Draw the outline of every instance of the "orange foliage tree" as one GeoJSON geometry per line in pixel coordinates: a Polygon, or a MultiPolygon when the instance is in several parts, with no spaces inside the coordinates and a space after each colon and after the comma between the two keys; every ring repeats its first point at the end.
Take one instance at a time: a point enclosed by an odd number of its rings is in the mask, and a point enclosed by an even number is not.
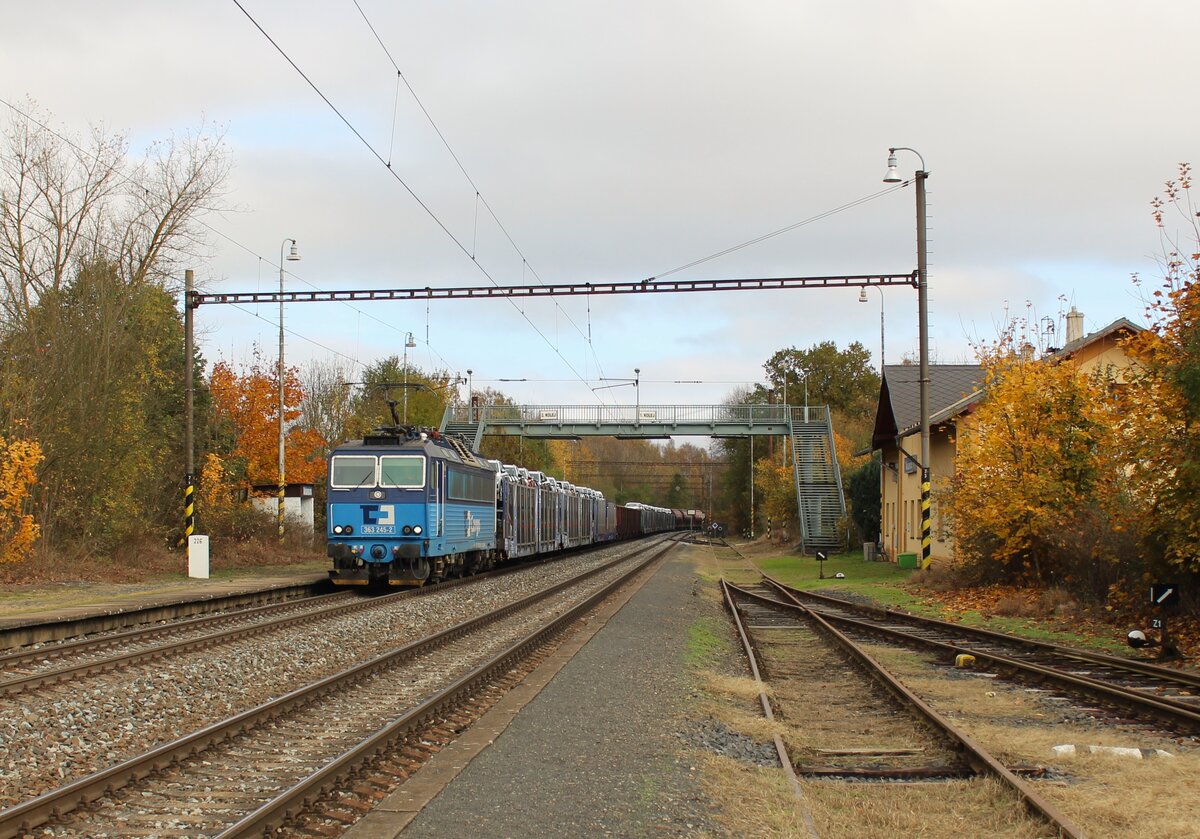
{"type": "Polygon", "coordinates": [[[0,563],[18,562],[26,557],[28,551],[40,536],[40,529],[32,514],[27,512],[31,486],[37,481],[36,469],[43,457],[40,445],[36,441],[17,439],[7,441],[0,436],[0,563]]]}
{"type": "MultiPolygon", "coordinates": [[[[249,485],[274,484],[278,475],[278,379],[275,365],[265,363],[256,349],[253,363],[239,375],[226,361],[215,364],[210,383],[215,417],[219,425],[232,431],[233,441],[230,457],[243,463],[245,483],[249,485]]],[[[284,381],[285,467],[287,481],[295,483],[314,483],[325,474],[326,464],[322,455],[326,442],[315,430],[301,428],[296,425],[304,395],[298,368],[286,368],[284,381]]],[[[223,467],[227,476],[233,472],[227,464],[223,467]]]]}
{"type": "Polygon", "coordinates": [[[1079,583],[1101,594],[1112,581],[1121,548],[1123,475],[1119,437],[1111,432],[1120,418],[1111,388],[1102,379],[1082,374],[1074,364],[1021,358],[1005,342],[982,357],[987,396],[959,434],[955,477],[949,487],[939,495],[956,541],[958,557],[985,579],[1024,579],[1045,584],[1079,583]]]}

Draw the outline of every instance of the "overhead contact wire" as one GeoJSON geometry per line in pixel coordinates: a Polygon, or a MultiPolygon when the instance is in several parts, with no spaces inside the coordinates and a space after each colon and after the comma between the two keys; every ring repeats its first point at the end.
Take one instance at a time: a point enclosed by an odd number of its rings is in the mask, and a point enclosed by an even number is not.
{"type": "Polygon", "coordinates": [[[647,278],[651,282],[693,267],[783,234],[868,202],[907,186],[911,182],[904,182],[859,198],[839,206],[822,212],[808,218],[704,257],[647,278]]]}
{"type": "MultiPolygon", "coordinates": [[[[472,262],[493,285],[499,287],[498,283],[482,265],[474,259],[463,243],[458,239],[432,210],[396,172],[362,134],[267,32],[238,0],[231,0],[244,15],[309,86],[326,104],[363,145],[380,163],[448,237],[472,262]]],[[[519,312],[526,321],[582,383],[587,387],[587,381],[559,350],[520,308],[510,298],[506,298],[515,310],[519,312]]]]}
{"type": "MultiPolygon", "coordinates": [[[[399,80],[403,81],[414,101],[418,106],[469,184],[475,190],[477,202],[481,202],[514,251],[522,258],[523,266],[528,264],[528,260],[490,204],[481,192],[458,156],[400,68],[384,42],[357,0],[354,0],[355,5],[366,24],[395,70],[399,80]]],[[[553,304],[563,313],[574,328],[583,336],[583,331],[555,299],[553,304]]],[[[532,266],[528,267],[540,286],[545,285],[544,281],[532,266]]],[[[589,347],[600,370],[600,361],[591,345],[589,336],[589,347]]]]}

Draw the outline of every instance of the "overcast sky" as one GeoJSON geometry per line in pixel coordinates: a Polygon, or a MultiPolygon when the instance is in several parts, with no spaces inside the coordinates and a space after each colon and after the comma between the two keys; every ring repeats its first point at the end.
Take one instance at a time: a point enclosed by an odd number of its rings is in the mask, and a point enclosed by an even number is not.
{"type": "MultiPolygon", "coordinates": [[[[1181,161],[1200,162],[1200,111],[1195,104],[1194,44],[1200,8],[1193,0],[1155,2],[700,2],[381,2],[337,0],[319,3],[242,0],[245,9],[362,136],[361,141],[232,1],[7,3],[0,35],[0,98],[16,104],[30,97],[55,117],[57,129],[81,135],[94,123],[128,134],[134,149],[207,121],[224,127],[235,160],[228,199],[237,211],[211,217],[213,256],[194,267],[205,292],[276,289],[281,242],[296,237],[303,261],[289,264],[288,289],[377,288],[641,280],[880,192],[889,145],[915,147],[929,169],[929,279],[932,359],[952,363],[972,360],[970,340],[993,338],[1006,313],[1058,322],[1065,301],[1083,311],[1088,332],[1124,315],[1140,323],[1142,306],[1129,275],[1154,276],[1160,243],[1148,206],[1181,161]],[[469,176],[469,181],[397,74],[393,59],[469,176]]],[[[861,341],[878,360],[881,293],[844,289],[540,300],[413,303],[293,304],[287,310],[289,363],[332,357],[363,364],[403,351],[406,331],[416,336],[415,363],[462,373],[528,403],[634,402],[631,388],[590,389],[641,368],[641,404],[720,402],[737,384],[762,381],[762,363],[780,347],[861,341]]],[[[910,272],[916,263],[914,191],[909,186],[671,276],[684,279],[910,272]]],[[[256,340],[273,360],[278,328],[276,307],[203,307],[198,317],[206,357],[246,361],[256,340]]],[[[916,292],[896,287],[883,292],[887,362],[917,354],[916,292]]],[[[919,158],[901,151],[901,171],[911,176],[919,158]]]]}

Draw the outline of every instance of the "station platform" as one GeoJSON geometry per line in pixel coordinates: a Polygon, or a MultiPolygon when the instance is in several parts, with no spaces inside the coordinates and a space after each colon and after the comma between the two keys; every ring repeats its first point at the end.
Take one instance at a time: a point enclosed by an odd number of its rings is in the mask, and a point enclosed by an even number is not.
{"type": "Polygon", "coordinates": [[[433,756],[419,772],[344,834],[349,839],[469,836],[503,837],[692,836],[721,834],[700,785],[698,767],[683,734],[695,692],[686,666],[690,634],[699,621],[724,620],[718,602],[696,594],[696,568],[686,549],[674,553],[641,586],[631,584],[450,746],[433,756]]]}
{"type": "Polygon", "coordinates": [[[11,588],[0,594],[0,649],[38,641],[68,637],[48,629],[37,637],[39,627],[52,627],[81,622],[85,632],[113,629],[166,618],[198,614],[216,609],[299,596],[304,590],[323,591],[328,584],[328,573],[318,571],[314,563],[300,565],[250,569],[225,573],[218,578],[199,579],[179,578],[137,584],[79,583],[11,588]]]}

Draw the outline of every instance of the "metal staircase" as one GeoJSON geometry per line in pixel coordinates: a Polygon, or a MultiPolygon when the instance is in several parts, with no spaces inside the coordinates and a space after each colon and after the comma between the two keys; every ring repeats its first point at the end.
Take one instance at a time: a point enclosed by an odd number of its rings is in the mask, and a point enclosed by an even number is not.
{"type": "Polygon", "coordinates": [[[791,409],[788,425],[793,457],[794,476],[800,525],[802,551],[807,552],[819,549],[836,550],[842,547],[838,534],[838,522],[846,514],[839,466],[836,459],[833,430],[828,408],[822,406],[791,409]]]}
{"type": "Polygon", "coordinates": [[[478,451],[482,441],[483,432],[485,423],[477,421],[469,422],[454,418],[452,408],[447,407],[439,430],[443,435],[458,436],[465,440],[472,451],[478,451]]]}

